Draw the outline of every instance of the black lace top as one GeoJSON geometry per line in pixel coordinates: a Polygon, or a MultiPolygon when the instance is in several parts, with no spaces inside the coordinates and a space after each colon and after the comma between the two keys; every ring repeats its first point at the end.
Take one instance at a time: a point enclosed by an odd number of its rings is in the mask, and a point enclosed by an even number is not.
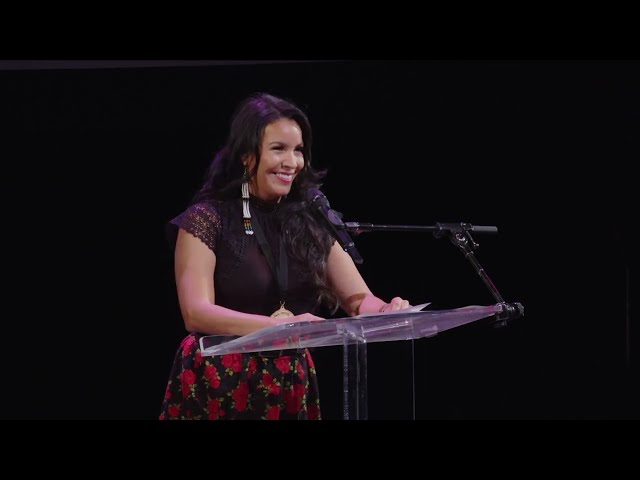
{"type": "MultiPolygon", "coordinates": [[[[216,304],[232,309],[248,313],[269,315],[280,307],[280,300],[275,276],[260,248],[255,235],[248,235],[244,232],[241,199],[234,199],[209,203],[199,203],[191,206],[167,224],[167,233],[172,247],[175,246],[178,230],[181,228],[197,237],[216,254],[216,264],[214,280],[216,304]]],[[[298,261],[288,257],[288,288],[285,307],[294,313],[317,312],[318,291],[311,281],[308,269],[298,261]]],[[[260,222],[277,264],[279,255],[280,218],[277,214],[278,204],[268,204],[252,196],[252,222],[260,222]]]]}

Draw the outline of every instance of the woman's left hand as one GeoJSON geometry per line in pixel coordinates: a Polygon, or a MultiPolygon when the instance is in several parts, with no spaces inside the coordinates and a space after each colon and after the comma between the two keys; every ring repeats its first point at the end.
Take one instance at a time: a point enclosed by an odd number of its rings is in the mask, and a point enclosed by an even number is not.
{"type": "Polygon", "coordinates": [[[390,302],[383,305],[380,309],[381,313],[394,310],[399,310],[407,308],[411,306],[408,300],[405,300],[400,297],[394,297],[390,302]]]}

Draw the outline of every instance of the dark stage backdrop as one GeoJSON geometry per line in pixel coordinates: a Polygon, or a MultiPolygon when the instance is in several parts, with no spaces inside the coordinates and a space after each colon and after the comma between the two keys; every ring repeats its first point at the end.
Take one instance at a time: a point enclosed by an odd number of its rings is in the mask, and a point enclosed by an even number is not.
{"type": "MultiPolygon", "coordinates": [[[[323,191],[347,221],[424,225],[443,221],[498,226],[498,236],[477,235],[477,257],[507,300],[523,302],[527,316],[499,330],[480,322],[416,342],[374,344],[369,347],[370,419],[411,419],[412,375],[415,380],[415,414],[418,419],[535,418],[639,418],[638,331],[630,241],[638,211],[631,204],[636,182],[630,168],[640,157],[640,65],[632,62],[333,61],[279,63],[160,66],[113,68],[9,69],[0,72],[4,199],[5,314],[3,326],[1,418],[155,419],[158,415],[172,358],[184,334],[173,283],[172,256],[163,234],[164,223],[185,208],[215,150],[223,143],[233,106],[250,92],[266,91],[293,99],[307,110],[314,129],[314,162],[330,170],[323,191]]],[[[365,261],[360,270],[374,292],[386,300],[400,294],[414,303],[432,302],[435,309],[495,302],[456,246],[428,234],[386,232],[356,236],[356,244],[365,261]]],[[[336,347],[315,350],[325,419],[341,418],[341,351],[336,347]]]]}

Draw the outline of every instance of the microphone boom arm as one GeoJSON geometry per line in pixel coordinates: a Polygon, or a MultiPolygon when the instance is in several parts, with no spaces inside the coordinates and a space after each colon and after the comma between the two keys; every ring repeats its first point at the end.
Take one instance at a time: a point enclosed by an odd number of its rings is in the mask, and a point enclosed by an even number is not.
{"type": "Polygon", "coordinates": [[[344,222],[345,229],[355,235],[371,231],[409,231],[432,232],[436,239],[446,235],[463,253],[490,292],[494,299],[503,307],[503,311],[496,315],[497,322],[496,326],[506,326],[507,321],[524,316],[524,307],[520,302],[507,303],[502,296],[474,255],[473,250],[479,247],[471,235],[471,232],[496,234],[499,230],[494,226],[475,226],[469,223],[442,223],[438,222],[433,226],[397,225],[374,224],[354,222],[344,222]]]}
{"type": "Polygon", "coordinates": [[[470,230],[479,233],[497,233],[498,229],[494,226],[476,226],[466,223],[438,223],[434,226],[398,225],[375,224],[354,222],[344,222],[346,230],[356,235],[366,232],[373,231],[420,231],[433,232],[436,236],[446,231],[461,230],[470,230]]]}

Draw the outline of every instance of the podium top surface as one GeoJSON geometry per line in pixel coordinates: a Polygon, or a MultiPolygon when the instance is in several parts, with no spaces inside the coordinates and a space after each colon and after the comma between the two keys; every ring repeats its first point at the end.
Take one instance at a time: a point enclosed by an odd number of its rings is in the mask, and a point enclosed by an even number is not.
{"type": "Polygon", "coordinates": [[[406,311],[402,310],[380,314],[370,314],[358,316],[291,323],[285,323],[262,329],[244,336],[228,336],[212,335],[200,337],[201,354],[205,356],[275,350],[343,345],[347,342],[363,342],[367,343],[410,340],[432,336],[438,333],[500,313],[503,307],[498,304],[486,306],[469,306],[446,310],[406,311]]]}

